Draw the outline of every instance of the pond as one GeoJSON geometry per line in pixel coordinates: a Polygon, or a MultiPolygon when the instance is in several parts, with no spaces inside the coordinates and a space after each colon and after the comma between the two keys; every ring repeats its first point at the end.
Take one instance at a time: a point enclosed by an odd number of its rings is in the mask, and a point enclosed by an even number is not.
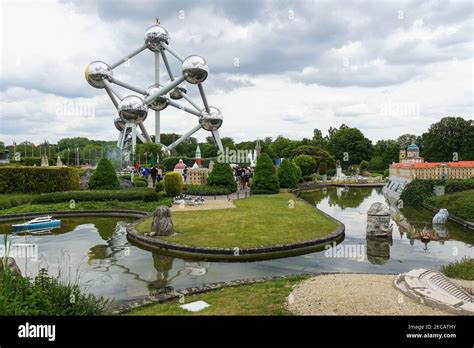
{"type": "Polygon", "coordinates": [[[467,255],[473,256],[474,232],[449,222],[444,231],[432,231],[431,226],[432,213],[423,209],[406,209],[393,215],[393,234],[391,240],[366,240],[365,231],[367,218],[366,213],[372,202],[386,202],[379,188],[341,188],[330,187],[309,193],[303,193],[301,197],[344,223],[346,227],[346,236],[342,243],[328,251],[322,251],[299,256],[256,262],[214,262],[190,261],[150,252],[131,245],[126,239],[126,226],[130,219],[105,217],[62,218],[61,228],[52,230],[50,234],[40,235],[11,235],[11,222],[0,224],[0,233],[4,234],[12,244],[27,243],[37,245],[38,257],[36,261],[31,258],[16,258],[22,273],[33,277],[40,267],[47,267],[51,274],[57,274],[59,269],[73,281],[77,278],[83,289],[98,295],[115,298],[118,302],[146,295],[228,280],[284,275],[308,272],[343,272],[398,273],[418,267],[437,268],[442,265],[467,255]],[[428,242],[422,242],[416,235],[423,228],[431,230],[433,238],[428,242]]]}

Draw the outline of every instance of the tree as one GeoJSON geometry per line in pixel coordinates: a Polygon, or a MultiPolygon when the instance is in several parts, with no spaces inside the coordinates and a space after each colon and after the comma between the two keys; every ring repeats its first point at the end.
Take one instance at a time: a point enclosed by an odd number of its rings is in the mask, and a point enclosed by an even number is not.
{"type": "Polygon", "coordinates": [[[228,163],[215,163],[212,171],[209,175],[207,182],[208,186],[218,186],[227,188],[229,191],[233,192],[237,191],[237,185],[231,168],[228,163]]]}
{"type": "Polygon", "coordinates": [[[303,176],[305,176],[313,174],[316,170],[316,162],[313,157],[306,155],[299,155],[294,158],[294,160],[295,164],[300,168],[303,176]]]}
{"type": "Polygon", "coordinates": [[[278,193],[280,188],[278,179],[273,162],[267,154],[263,153],[257,160],[254,175],[250,185],[252,194],[267,194],[278,193]]]}
{"type": "Polygon", "coordinates": [[[397,140],[398,143],[402,149],[406,149],[408,146],[414,142],[416,142],[417,136],[412,134],[404,134],[400,136],[399,136],[397,140]]]}
{"type": "Polygon", "coordinates": [[[271,147],[277,157],[282,158],[289,157],[290,154],[292,149],[297,146],[297,142],[282,136],[278,136],[275,140],[271,145],[271,147]]]}
{"type": "Polygon", "coordinates": [[[369,166],[369,162],[364,160],[360,162],[359,167],[360,172],[362,173],[367,170],[369,166]]]}
{"type": "Polygon", "coordinates": [[[466,120],[461,117],[445,117],[438,122],[431,125],[427,132],[422,134],[422,154],[425,160],[438,162],[445,161],[470,160],[474,160],[474,120],[466,120]]]}
{"type": "Polygon", "coordinates": [[[398,162],[399,158],[399,153],[401,148],[398,141],[392,140],[379,140],[374,146],[373,156],[369,163],[369,168],[373,170],[383,170],[389,167],[390,164],[394,162],[398,162]]]}
{"type": "Polygon", "coordinates": [[[291,152],[293,156],[303,155],[307,155],[313,157],[319,167],[319,163],[324,162],[329,165],[330,168],[335,168],[335,158],[328,152],[319,147],[315,146],[306,145],[302,145],[295,148],[291,152]]]}
{"type": "Polygon", "coordinates": [[[89,189],[94,190],[116,190],[120,189],[120,185],[115,171],[110,161],[103,157],[99,162],[91,177],[89,181],[89,189]]]}
{"type": "Polygon", "coordinates": [[[333,131],[333,133],[330,137],[328,144],[328,151],[336,157],[334,158],[341,160],[341,165],[347,168],[348,165],[358,164],[363,160],[369,160],[372,153],[372,144],[370,140],[366,138],[360,130],[356,128],[350,128],[344,125],[342,125],[337,131],[333,131]]]}
{"type": "Polygon", "coordinates": [[[285,188],[293,188],[297,186],[299,180],[298,179],[298,175],[295,171],[294,166],[292,166],[289,160],[284,159],[281,163],[280,166],[278,173],[278,177],[280,185],[280,187],[285,188]]]}

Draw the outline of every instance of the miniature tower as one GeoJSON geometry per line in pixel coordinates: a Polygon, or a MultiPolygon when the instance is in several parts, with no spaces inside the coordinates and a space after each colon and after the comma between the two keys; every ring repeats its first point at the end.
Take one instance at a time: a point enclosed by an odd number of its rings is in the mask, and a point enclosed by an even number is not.
{"type": "Polygon", "coordinates": [[[201,167],[202,165],[201,155],[201,151],[199,146],[198,144],[196,149],[195,156],[195,165],[196,163],[198,167],[201,167]]]}
{"type": "Polygon", "coordinates": [[[260,155],[261,151],[261,149],[260,140],[258,139],[257,138],[255,150],[256,154],[256,158],[258,159],[260,155]]]}

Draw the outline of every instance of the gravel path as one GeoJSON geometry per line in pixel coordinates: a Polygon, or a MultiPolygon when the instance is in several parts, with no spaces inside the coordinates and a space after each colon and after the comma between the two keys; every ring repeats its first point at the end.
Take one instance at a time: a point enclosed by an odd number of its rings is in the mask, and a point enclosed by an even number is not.
{"type": "Polygon", "coordinates": [[[297,285],[288,298],[288,307],[291,312],[298,315],[449,315],[449,313],[420,304],[404,295],[393,287],[393,282],[396,276],[392,275],[362,274],[332,274],[330,275],[320,275],[307,280],[297,285]]]}
{"type": "Polygon", "coordinates": [[[187,211],[206,210],[219,209],[236,208],[236,207],[232,201],[222,200],[206,200],[205,204],[192,206],[188,205],[186,205],[182,207],[180,205],[174,204],[171,208],[172,212],[187,211]]]}

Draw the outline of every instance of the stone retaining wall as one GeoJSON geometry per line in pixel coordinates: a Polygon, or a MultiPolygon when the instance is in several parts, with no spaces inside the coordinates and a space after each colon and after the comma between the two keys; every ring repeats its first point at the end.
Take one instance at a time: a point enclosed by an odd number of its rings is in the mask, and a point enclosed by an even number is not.
{"type": "MultiPolygon", "coordinates": [[[[469,229],[474,230],[474,223],[471,222],[458,217],[453,215],[448,211],[449,215],[448,219],[457,223],[469,229]]],[[[437,208],[433,206],[423,203],[422,206],[427,209],[435,213],[437,213],[440,209],[437,208]]]]}
{"type": "Polygon", "coordinates": [[[93,216],[116,217],[125,217],[142,218],[149,215],[150,213],[144,211],[128,210],[72,210],[70,211],[53,211],[37,213],[36,212],[30,213],[13,214],[5,215],[0,215],[0,222],[15,221],[19,220],[35,218],[36,217],[49,215],[57,218],[62,217],[70,217],[93,216]]]}
{"type": "MultiPolygon", "coordinates": [[[[144,218],[127,225],[127,236],[129,240],[149,249],[167,252],[174,256],[178,256],[184,258],[214,260],[238,261],[259,260],[277,258],[285,256],[301,254],[319,250],[323,250],[325,245],[335,242],[341,242],[344,238],[345,226],[339,221],[318,209],[312,206],[317,211],[336,223],[336,229],[326,236],[298,242],[285,244],[275,244],[266,246],[247,248],[240,248],[237,246],[234,248],[221,248],[183,245],[165,241],[155,237],[146,236],[136,231],[135,226],[144,220],[144,218]]],[[[301,200],[308,204],[305,200],[301,200]]]]}

